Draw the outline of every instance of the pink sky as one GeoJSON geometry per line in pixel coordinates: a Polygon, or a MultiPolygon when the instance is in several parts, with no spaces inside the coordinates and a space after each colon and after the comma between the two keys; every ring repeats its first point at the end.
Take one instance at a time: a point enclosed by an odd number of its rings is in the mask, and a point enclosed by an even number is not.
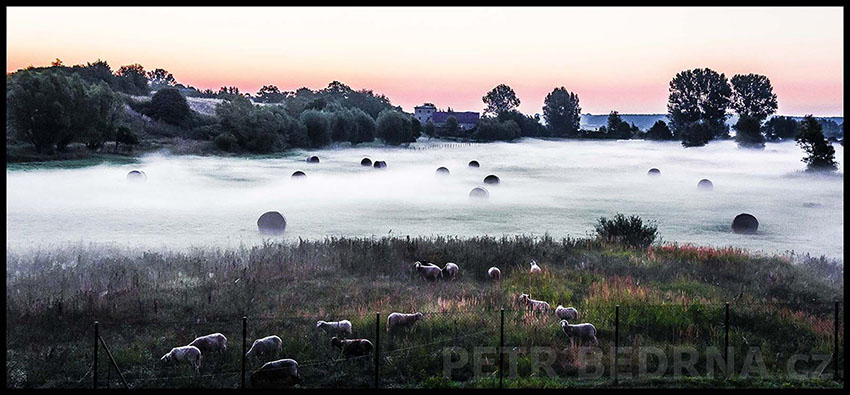
{"type": "Polygon", "coordinates": [[[739,73],[756,73],[768,75],[779,98],[779,114],[843,115],[843,9],[837,8],[353,8],[7,8],[7,73],[31,65],[46,65],[58,57],[68,66],[104,58],[114,67],[137,62],[149,69],[166,68],[181,82],[203,89],[230,85],[252,93],[267,83],[288,91],[304,86],[317,90],[338,79],[356,89],[367,88],[384,94],[407,111],[426,101],[457,110],[482,110],[481,96],[501,82],[512,86],[522,101],[520,111],[539,114],[545,95],[559,85],[579,94],[583,112],[666,113],[667,85],[677,71],[706,66],[730,76],[739,73]]]}

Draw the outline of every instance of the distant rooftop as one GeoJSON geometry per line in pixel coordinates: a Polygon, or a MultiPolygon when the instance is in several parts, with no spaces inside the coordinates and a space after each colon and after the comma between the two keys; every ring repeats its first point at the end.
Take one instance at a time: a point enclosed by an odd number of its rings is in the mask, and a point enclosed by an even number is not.
{"type": "Polygon", "coordinates": [[[478,122],[479,118],[479,113],[475,112],[436,112],[431,116],[431,121],[436,124],[443,123],[451,116],[454,116],[459,123],[474,124],[478,122]]]}

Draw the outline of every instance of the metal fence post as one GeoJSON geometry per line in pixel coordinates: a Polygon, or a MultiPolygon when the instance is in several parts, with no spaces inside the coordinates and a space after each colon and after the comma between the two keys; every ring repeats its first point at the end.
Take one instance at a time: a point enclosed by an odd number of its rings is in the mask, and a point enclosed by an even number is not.
{"type": "Polygon", "coordinates": [[[379,370],[380,346],[380,319],[381,313],[376,311],[376,322],[375,326],[376,342],[375,354],[374,367],[374,386],[376,389],[379,388],[380,377],[379,370]]]}
{"type": "Polygon", "coordinates": [[[93,363],[93,388],[97,390],[98,380],[98,351],[99,343],[98,345],[99,339],[99,322],[95,320],[94,325],[94,340],[93,363]]]}
{"type": "Polygon", "coordinates": [[[503,371],[504,349],[504,322],[505,318],[504,314],[505,312],[504,308],[501,308],[500,313],[500,334],[499,357],[499,388],[502,389],[503,387],[503,371]]]}
{"type": "Polygon", "coordinates": [[[835,300],[834,321],[834,350],[833,354],[834,364],[834,372],[833,376],[836,381],[839,375],[839,342],[838,338],[839,332],[839,302],[835,300]]]}
{"type": "Polygon", "coordinates": [[[724,342],[724,362],[726,366],[724,370],[724,376],[728,378],[732,370],[730,366],[729,359],[729,338],[730,324],[729,326],[730,318],[730,305],[727,301],[725,304],[725,312],[724,329],[725,333],[724,342]]]}
{"type": "Polygon", "coordinates": [[[240,388],[243,389],[245,388],[246,359],[247,337],[247,317],[243,315],[242,322],[242,345],[241,368],[241,379],[240,388]]]}
{"type": "Polygon", "coordinates": [[[616,304],[615,311],[615,326],[614,363],[612,368],[612,372],[614,380],[614,384],[617,385],[618,383],[617,371],[618,367],[618,361],[619,339],[619,328],[620,306],[616,304]]]}

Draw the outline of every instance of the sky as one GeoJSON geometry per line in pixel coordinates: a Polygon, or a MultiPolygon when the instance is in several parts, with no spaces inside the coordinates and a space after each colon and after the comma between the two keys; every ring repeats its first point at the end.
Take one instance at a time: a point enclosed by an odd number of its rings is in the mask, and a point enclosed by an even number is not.
{"type": "Polygon", "coordinates": [[[843,9],[839,7],[712,8],[441,8],[252,8],[32,8],[8,7],[7,12],[7,73],[32,65],[45,66],[58,57],[66,66],[104,59],[115,69],[125,64],[140,63],[147,69],[165,68],[180,82],[202,89],[237,85],[241,91],[255,93],[262,85],[273,84],[284,90],[319,89],[336,79],[356,89],[371,89],[384,94],[407,111],[426,101],[458,111],[482,111],[482,95],[500,83],[513,87],[521,101],[520,110],[529,114],[540,113],[545,95],[560,85],[579,95],[583,113],[666,113],[669,80],[679,71],[706,66],[724,74],[754,73],[768,75],[778,96],[780,115],[843,116],[843,9]]]}

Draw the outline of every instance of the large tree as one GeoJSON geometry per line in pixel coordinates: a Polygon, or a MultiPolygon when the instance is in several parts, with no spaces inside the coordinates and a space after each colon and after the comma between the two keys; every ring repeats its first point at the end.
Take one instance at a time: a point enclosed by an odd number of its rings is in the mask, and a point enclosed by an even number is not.
{"type": "Polygon", "coordinates": [[[579,98],[577,94],[569,92],[563,87],[556,88],[546,96],[543,108],[543,114],[548,126],[551,135],[563,137],[573,137],[577,135],[579,129],[581,109],[579,103],[579,98]]]}
{"type": "Polygon", "coordinates": [[[689,146],[696,145],[703,145],[712,138],[726,136],[728,132],[725,122],[727,116],[726,112],[730,104],[731,88],[724,74],[716,72],[707,68],[681,71],[671,81],[669,85],[668,110],[671,130],[677,138],[688,129],[693,132],[699,129],[700,138],[687,141],[683,140],[683,145],[689,146]],[[701,123],[702,127],[694,128],[690,127],[696,123],[701,123]],[[711,138],[706,140],[706,131],[711,138]]]}
{"type": "Polygon", "coordinates": [[[770,80],[765,75],[751,74],[741,75],[739,74],[732,77],[731,81],[734,93],[731,103],[731,107],[741,116],[753,117],[760,122],[765,120],[769,116],[776,112],[778,106],[777,101],[777,96],[774,92],[770,80]]]}
{"type": "Polygon", "coordinates": [[[838,168],[835,159],[835,152],[834,147],[825,139],[820,123],[811,115],[807,115],[800,123],[799,132],[795,139],[800,147],[806,152],[807,156],[801,160],[807,164],[807,171],[834,171],[838,168]]]}
{"type": "Polygon", "coordinates": [[[10,124],[22,140],[29,141],[38,152],[52,152],[61,134],[70,129],[74,96],[69,86],[68,79],[63,73],[47,71],[35,72],[28,71],[7,77],[7,114],[10,124]]]}
{"type": "Polygon", "coordinates": [[[387,110],[380,113],[376,122],[376,128],[377,136],[382,139],[386,143],[392,145],[398,145],[413,142],[419,137],[419,133],[414,133],[412,119],[409,115],[393,110],[387,110]]]}
{"type": "Polygon", "coordinates": [[[166,70],[161,68],[158,68],[152,71],[147,72],[147,78],[150,84],[153,89],[160,89],[175,86],[177,83],[173,75],[166,70]]]}
{"type": "Polygon", "coordinates": [[[798,131],[798,127],[799,123],[794,119],[790,117],[780,116],[776,116],[769,119],[763,126],[764,134],[765,138],[770,141],[776,141],[794,138],[798,131]]]}
{"type": "Polygon", "coordinates": [[[147,95],[149,91],[148,80],[147,74],[143,66],[139,64],[124,65],[120,67],[116,74],[119,82],[119,88],[126,93],[136,95],[147,95]]]}
{"type": "Polygon", "coordinates": [[[180,93],[178,89],[169,87],[158,90],[152,97],[147,115],[154,119],[175,125],[180,125],[190,117],[191,111],[186,98],[180,93]]]}
{"type": "Polygon", "coordinates": [[[278,87],[274,85],[265,85],[256,93],[257,101],[267,103],[280,103],[284,101],[286,94],[280,91],[278,87]]]}
{"type": "Polygon", "coordinates": [[[520,100],[512,88],[504,84],[500,84],[487,93],[482,99],[486,106],[485,109],[485,114],[500,115],[515,109],[520,105],[520,100]]]}

